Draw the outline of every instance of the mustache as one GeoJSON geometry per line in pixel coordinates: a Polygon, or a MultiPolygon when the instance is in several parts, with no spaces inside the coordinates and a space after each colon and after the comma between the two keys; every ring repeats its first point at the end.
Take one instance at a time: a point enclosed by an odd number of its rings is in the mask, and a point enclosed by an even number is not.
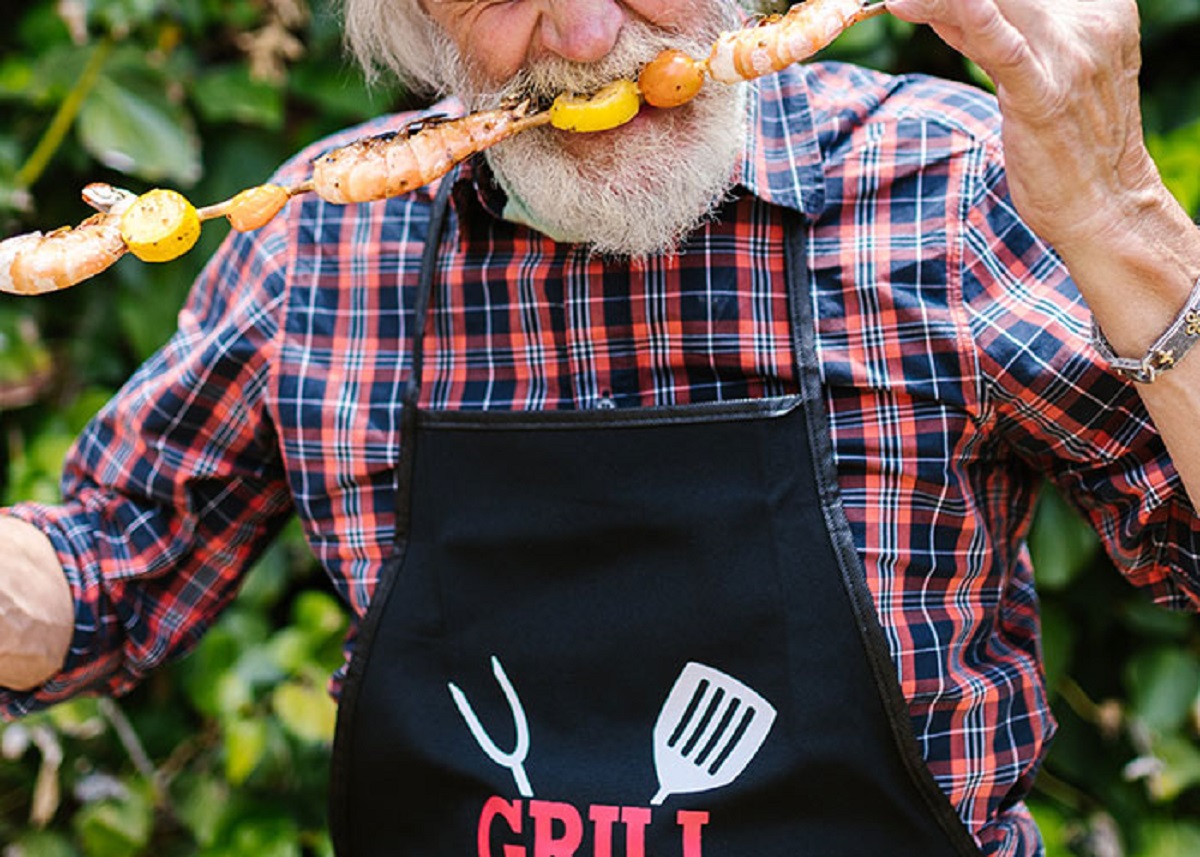
{"type": "Polygon", "coordinates": [[[707,56],[717,35],[736,21],[736,16],[723,8],[716,14],[709,13],[710,19],[700,32],[694,32],[686,35],[636,20],[628,21],[622,28],[614,46],[605,56],[595,62],[576,62],[556,56],[545,56],[532,61],[493,91],[469,92],[472,109],[483,109],[528,100],[540,107],[548,106],[562,92],[590,93],[619,78],[635,79],[642,67],[667,48],[680,49],[692,56],[707,56]]]}
{"type": "MultiPolygon", "coordinates": [[[[529,98],[538,103],[551,100],[564,91],[583,93],[591,92],[617,79],[623,78],[632,79],[636,77],[640,69],[662,50],[679,42],[678,37],[671,38],[663,34],[645,32],[633,33],[627,25],[611,52],[595,63],[580,63],[557,57],[547,57],[529,64],[505,84],[501,91],[506,96],[519,99],[529,98]]],[[[649,29],[640,24],[639,29],[649,29]]]]}

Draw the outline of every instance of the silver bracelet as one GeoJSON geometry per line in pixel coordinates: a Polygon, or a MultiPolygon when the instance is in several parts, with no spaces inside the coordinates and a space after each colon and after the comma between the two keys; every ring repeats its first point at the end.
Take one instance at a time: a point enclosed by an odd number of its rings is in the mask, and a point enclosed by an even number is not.
{"type": "Polygon", "coordinates": [[[1139,359],[1118,357],[1093,315],[1092,321],[1092,344],[1115,374],[1138,383],[1147,384],[1154,382],[1158,376],[1174,367],[1200,338],[1200,279],[1197,279],[1182,310],[1167,329],[1150,347],[1145,355],[1139,359]]]}

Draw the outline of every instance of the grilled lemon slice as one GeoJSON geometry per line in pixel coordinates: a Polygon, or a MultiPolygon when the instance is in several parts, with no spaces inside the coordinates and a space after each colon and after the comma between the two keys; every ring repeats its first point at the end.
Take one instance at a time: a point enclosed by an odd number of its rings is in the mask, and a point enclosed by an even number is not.
{"type": "Polygon", "coordinates": [[[550,109],[550,124],[562,130],[581,132],[593,132],[607,130],[617,127],[633,119],[640,107],[640,99],[637,86],[633,81],[621,79],[607,85],[590,96],[581,96],[570,93],[561,94],[554,101],[550,109]]]}
{"type": "Polygon", "coordinates": [[[191,249],[200,237],[201,225],[196,209],[185,197],[173,190],[155,189],[139,196],[122,215],[120,224],[122,237],[132,254],[146,262],[166,262],[179,257],[191,249]]]}

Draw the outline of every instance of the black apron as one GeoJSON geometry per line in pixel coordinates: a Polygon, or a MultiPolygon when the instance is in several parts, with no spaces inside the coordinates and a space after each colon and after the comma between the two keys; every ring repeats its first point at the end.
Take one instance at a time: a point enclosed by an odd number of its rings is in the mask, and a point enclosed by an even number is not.
{"type": "Polygon", "coordinates": [[[827,857],[979,855],[979,851],[923,763],[839,500],[808,315],[803,222],[794,217],[787,230],[789,289],[800,396],[664,408],[523,412],[443,412],[418,409],[422,342],[447,194],[443,192],[434,213],[418,301],[412,378],[405,396],[398,476],[396,545],[365,617],[345,684],[335,739],[331,818],[336,854],[349,857],[827,857]]]}

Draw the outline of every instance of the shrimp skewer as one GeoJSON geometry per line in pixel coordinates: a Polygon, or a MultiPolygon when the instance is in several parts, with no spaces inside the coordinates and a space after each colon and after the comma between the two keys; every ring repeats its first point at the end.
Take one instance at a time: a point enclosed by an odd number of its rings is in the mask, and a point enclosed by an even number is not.
{"type": "MultiPolygon", "coordinates": [[[[312,191],[333,205],[366,202],[401,195],[438,179],[463,160],[525,130],[552,122],[552,111],[535,111],[527,101],[453,119],[442,116],[421,119],[393,132],[358,140],[325,154],[314,162],[311,179],[292,186],[263,185],[245,190],[229,200],[199,209],[196,213],[200,222],[225,215],[240,232],[259,228],[273,218],[292,196],[312,191]]],[[[697,60],[677,51],[665,51],[643,69],[639,82],[643,99],[656,107],[675,107],[696,96],[706,76],[723,83],[735,83],[775,72],[817,53],[853,24],[886,11],[881,0],[806,0],[782,15],[770,16],[749,27],[720,34],[706,59],[697,60]],[[660,102],[652,92],[669,93],[660,102]]],[[[47,234],[33,232],[0,241],[0,292],[28,295],[61,290],[106,270],[130,249],[121,231],[122,216],[139,198],[128,191],[96,182],[83,189],[84,200],[99,212],[75,227],[64,227],[47,234]]]]}
{"type": "MultiPolygon", "coordinates": [[[[359,140],[324,155],[315,162],[311,181],[287,190],[292,195],[312,188],[325,201],[335,204],[365,202],[400,195],[434,181],[463,160],[522,131],[552,121],[547,113],[530,112],[528,101],[514,106],[479,112],[456,119],[437,117],[419,120],[397,131],[359,140]]],[[[692,77],[701,83],[704,74],[721,83],[734,83],[772,73],[819,52],[853,24],[885,12],[885,3],[868,0],[807,0],[782,15],[773,16],[747,28],[720,34],[706,60],[682,59],[693,64],[692,77]]],[[[699,82],[689,84],[689,92],[657,106],[676,106],[695,96],[699,82]]],[[[642,90],[649,89],[643,74],[642,90]]]]}
{"type": "Polygon", "coordinates": [[[456,119],[437,117],[419,120],[397,131],[358,140],[318,158],[314,165],[311,187],[325,201],[336,204],[364,202],[396,196],[423,186],[446,174],[453,166],[479,152],[526,129],[549,123],[549,113],[531,113],[528,101],[513,106],[478,112],[456,119]]]}
{"type": "Polygon", "coordinates": [[[748,27],[721,33],[705,59],[697,60],[678,50],[666,49],[641,69],[638,82],[645,101],[654,107],[671,108],[686,103],[698,94],[706,77],[729,85],[779,71],[796,62],[809,58],[832,43],[840,34],[854,24],[886,12],[885,3],[868,0],[807,0],[791,7],[786,14],[767,17],[748,27]]]}
{"type": "Polygon", "coordinates": [[[808,0],[790,8],[785,14],[768,17],[754,26],[720,34],[705,62],[708,75],[714,80],[724,83],[733,83],[754,78],[781,70],[792,64],[812,56],[829,45],[843,32],[854,24],[885,11],[885,3],[863,0],[808,0]]]}
{"type": "Polygon", "coordinates": [[[137,198],[132,192],[101,183],[93,183],[85,187],[82,194],[85,201],[99,212],[74,227],[63,227],[48,233],[34,232],[16,236],[0,241],[0,292],[27,295],[47,293],[64,289],[104,271],[122,257],[128,248],[121,235],[120,216],[137,198]]]}
{"type": "MultiPolygon", "coordinates": [[[[517,105],[479,112],[456,119],[437,117],[417,121],[398,131],[359,140],[335,150],[316,160],[311,181],[288,190],[291,195],[312,188],[323,200],[335,204],[365,202],[399,195],[428,184],[448,172],[455,164],[522,131],[553,121],[546,112],[530,112],[528,101],[517,105]]],[[[773,16],[747,28],[720,34],[706,60],[693,60],[674,51],[663,51],[692,65],[689,92],[675,95],[672,101],[655,106],[676,106],[695,96],[704,74],[721,83],[734,83],[772,73],[819,52],[853,24],[885,12],[885,3],[868,0],[807,0],[782,15],[773,16]]],[[[678,75],[678,65],[666,74],[678,75]]],[[[643,96],[648,87],[643,73],[643,96]]]]}
{"type": "MultiPolygon", "coordinates": [[[[312,179],[292,187],[265,185],[242,192],[231,199],[196,211],[200,221],[226,216],[239,231],[258,228],[270,220],[293,195],[313,191],[331,203],[363,202],[398,195],[434,181],[462,160],[525,129],[550,121],[548,113],[531,113],[528,101],[517,105],[472,114],[458,119],[436,117],[415,122],[396,132],[356,141],[316,160],[312,179]]],[[[75,227],[64,227],[49,233],[31,232],[0,241],[0,292],[30,296],[64,289],[105,271],[130,249],[121,230],[122,215],[139,199],[132,192],[95,182],[83,189],[84,200],[99,212],[75,227]]]]}

